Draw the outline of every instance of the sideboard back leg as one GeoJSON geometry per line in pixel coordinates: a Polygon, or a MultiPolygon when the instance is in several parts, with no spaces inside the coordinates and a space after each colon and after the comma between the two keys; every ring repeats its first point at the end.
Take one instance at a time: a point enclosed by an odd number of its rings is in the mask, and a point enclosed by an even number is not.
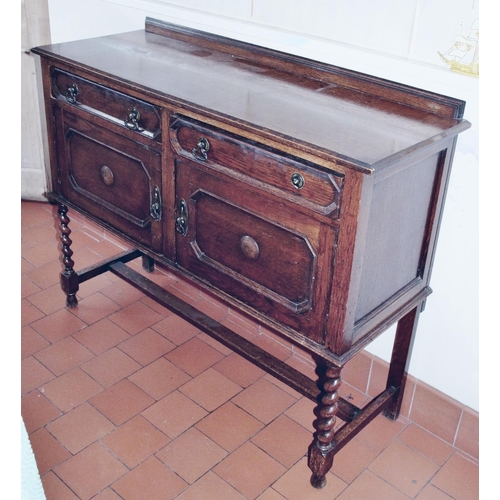
{"type": "Polygon", "coordinates": [[[385,416],[393,420],[397,419],[399,415],[403,399],[411,353],[416,332],[421,307],[420,304],[413,309],[398,321],[387,382],[387,388],[394,387],[397,389],[392,403],[384,412],[385,416]]]}
{"type": "Polygon", "coordinates": [[[317,410],[318,417],[315,424],[317,430],[314,441],[309,450],[309,467],[313,473],[310,480],[312,485],[316,488],[323,488],[326,484],[326,475],[333,465],[334,451],[335,444],[334,439],[335,433],[334,428],[336,421],[336,415],[338,411],[339,394],[339,390],[341,383],[341,368],[332,366],[327,366],[323,386],[323,390],[318,403],[317,410]]]}
{"type": "Polygon", "coordinates": [[[70,218],[67,216],[68,208],[65,204],[60,203],[58,207],[58,214],[60,234],[63,270],[60,275],[60,281],[61,287],[66,295],[66,306],[69,308],[75,308],[78,304],[76,294],[79,288],[79,279],[77,273],[73,270],[74,262],[72,259],[73,252],[70,247],[71,247],[72,241],[70,237],[71,231],[69,227],[70,218]]]}
{"type": "Polygon", "coordinates": [[[150,273],[154,271],[155,267],[155,263],[154,259],[146,255],[142,255],[142,267],[145,271],[150,273]]]}

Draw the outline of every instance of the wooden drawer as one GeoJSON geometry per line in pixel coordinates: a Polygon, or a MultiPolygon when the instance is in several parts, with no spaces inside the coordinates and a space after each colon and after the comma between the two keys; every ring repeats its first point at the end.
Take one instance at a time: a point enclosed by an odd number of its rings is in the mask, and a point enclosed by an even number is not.
{"type": "Polygon", "coordinates": [[[180,265],[216,287],[264,314],[298,330],[317,342],[323,342],[323,326],[327,295],[320,295],[322,279],[331,277],[333,270],[333,256],[335,245],[325,246],[325,241],[336,241],[335,229],[314,219],[293,211],[279,199],[234,179],[187,161],[176,160],[177,199],[177,257],[180,265]]]}
{"type": "Polygon", "coordinates": [[[96,115],[100,116],[113,122],[152,139],[160,140],[161,129],[160,108],[146,102],[69,73],[54,68],[52,72],[52,93],[55,98],[71,104],[96,115]]]}
{"type": "Polygon", "coordinates": [[[57,140],[63,145],[59,147],[60,183],[62,195],[91,214],[131,237],[150,247],[154,247],[153,238],[155,231],[161,231],[160,224],[152,224],[161,219],[161,204],[160,179],[161,157],[159,153],[139,143],[129,140],[79,118],[69,112],[60,112],[62,116],[58,124],[57,140]]]}
{"type": "Polygon", "coordinates": [[[343,176],[329,173],[292,158],[227,133],[187,119],[177,117],[172,123],[170,129],[170,140],[176,153],[182,156],[222,170],[229,175],[244,175],[247,182],[316,212],[334,217],[339,217],[343,180],[343,176]]]}

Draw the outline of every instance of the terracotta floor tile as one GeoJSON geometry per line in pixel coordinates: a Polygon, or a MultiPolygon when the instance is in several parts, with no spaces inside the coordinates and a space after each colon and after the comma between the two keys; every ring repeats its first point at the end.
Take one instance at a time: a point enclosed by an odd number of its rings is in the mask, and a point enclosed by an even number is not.
{"type": "Polygon", "coordinates": [[[368,384],[372,362],[372,355],[364,351],[362,351],[351,359],[345,366],[342,371],[342,377],[343,381],[360,391],[366,393],[368,388],[368,384]]]}
{"type": "Polygon", "coordinates": [[[286,472],[286,468],[250,442],[247,442],[239,448],[214,468],[213,471],[248,499],[252,500],[256,498],[267,488],[286,472]]]}
{"type": "Polygon", "coordinates": [[[21,361],[21,390],[23,395],[35,389],[40,387],[44,384],[55,378],[55,375],[51,372],[42,364],[32,356],[29,356],[21,361]]]}
{"type": "MultiPolygon", "coordinates": [[[[105,287],[106,288],[101,289],[101,293],[122,307],[126,307],[138,301],[144,297],[144,294],[139,290],[122,280],[118,280],[116,283],[112,283],[105,287]]],[[[114,253],[117,253],[116,248],[114,253]]]]}
{"type": "Polygon", "coordinates": [[[410,497],[414,498],[434,475],[440,467],[424,456],[403,444],[396,441],[388,446],[368,467],[369,470],[389,483],[410,497]]]}
{"type": "Polygon", "coordinates": [[[117,347],[125,353],[143,366],[144,366],[152,362],[166,354],[175,348],[174,344],[166,339],[161,335],[150,328],[148,328],[125,341],[117,347]]]}
{"type": "Polygon", "coordinates": [[[253,436],[263,428],[263,423],[256,419],[229,401],[197,423],[195,427],[202,432],[219,445],[229,452],[233,451],[253,436]]]}
{"type": "Polygon", "coordinates": [[[122,476],[128,472],[127,468],[99,443],[94,443],[77,454],[65,462],[54,470],[58,477],[64,481],[78,496],[82,500],[87,500],[95,495],[122,476]]]}
{"type": "Polygon", "coordinates": [[[115,426],[105,417],[98,411],[88,403],[84,403],[73,410],[63,415],[46,426],[46,428],[60,443],[74,455],[86,447],[114,430],[115,426]]]}
{"type": "Polygon", "coordinates": [[[58,248],[57,241],[51,239],[47,241],[39,244],[38,244],[30,250],[23,252],[23,257],[33,264],[34,266],[39,267],[43,265],[58,259],[60,253],[58,248]]]}
{"type": "Polygon", "coordinates": [[[44,289],[59,283],[59,276],[62,270],[62,264],[57,260],[55,260],[43,265],[30,271],[25,273],[28,278],[38,286],[42,289],[44,289]]]}
{"type": "Polygon", "coordinates": [[[187,482],[192,484],[227,456],[227,452],[213,441],[196,429],[191,427],[155,455],[187,482]]]}
{"type": "Polygon", "coordinates": [[[264,491],[265,492],[256,499],[258,500],[286,500],[286,498],[284,497],[271,487],[268,488],[268,489],[264,491]]]}
{"type": "Polygon", "coordinates": [[[265,372],[245,359],[241,356],[235,353],[232,353],[213,366],[214,369],[241,387],[245,388],[249,386],[265,375],[265,372]]]}
{"type": "Polygon", "coordinates": [[[265,334],[260,334],[252,339],[252,343],[263,349],[277,358],[283,361],[287,359],[292,356],[292,351],[284,345],[271,338],[265,334]]]}
{"type": "Polygon", "coordinates": [[[191,376],[195,377],[219,361],[224,357],[221,353],[196,337],[195,337],[168,353],[165,357],[191,376]]]}
{"type": "Polygon", "coordinates": [[[61,375],[87,361],[95,356],[91,352],[78,342],[71,337],[67,337],[38,352],[33,356],[57,376],[61,375]]]}
{"type": "Polygon", "coordinates": [[[22,417],[28,434],[44,426],[55,419],[63,413],[42,394],[38,390],[34,390],[22,398],[21,403],[21,407],[22,417]]]}
{"type": "Polygon", "coordinates": [[[77,295],[78,300],[82,300],[87,297],[89,297],[94,294],[101,291],[112,283],[110,277],[112,276],[108,273],[106,273],[101,275],[97,276],[90,280],[85,281],[84,283],[80,284],[79,289],[77,295]]]}
{"type": "Polygon", "coordinates": [[[285,411],[285,414],[293,420],[303,426],[307,430],[312,434],[315,430],[313,423],[316,419],[314,412],[316,405],[315,403],[304,397],[302,397],[285,411]]]}
{"type": "Polygon", "coordinates": [[[302,357],[292,353],[292,355],[286,360],[286,364],[290,366],[306,376],[312,380],[317,380],[316,367],[314,366],[302,357]]]}
{"type": "Polygon", "coordinates": [[[475,464],[462,456],[458,453],[454,453],[439,471],[431,480],[431,484],[452,497],[457,500],[475,500],[479,498],[479,467],[475,464]]]}
{"type": "Polygon", "coordinates": [[[70,452],[61,445],[47,430],[42,428],[32,433],[29,437],[38,468],[39,473],[41,476],[59,464],[70,458],[71,456],[70,452]]]}
{"type": "Polygon", "coordinates": [[[462,407],[454,400],[443,395],[433,388],[419,381],[415,390],[410,417],[413,422],[423,427],[447,442],[453,444],[460,420],[462,412],[462,407]]]}
{"type": "Polygon", "coordinates": [[[28,300],[45,314],[48,315],[53,313],[65,307],[65,297],[62,291],[59,282],[45,289],[39,291],[29,296],[28,300]]]}
{"type": "Polygon", "coordinates": [[[178,391],[174,391],[142,412],[143,416],[168,436],[173,439],[188,429],[208,414],[206,410],[178,391]]]}
{"type": "Polygon", "coordinates": [[[78,306],[72,309],[73,314],[78,317],[88,325],[95,323],[100,320],[121,309],[122,307],[101,293],[98,292],[89,296],[79,300],[78,306]]]}
{"type": "Polygon", "coordinates": [[[41,477],[46,500],[80,500],[54,473],[50,471],[41,477]]]}
{"type": "Polygon", "coordinates": [[[288,394],[293,397],[296,401],[302,397],[301,394],[291,387],[270,374],[265,374],[267,375],[264,375],[263,379],[268,381],[279,388],[284,392],[288,394]]]}
{"type": "Polygon", "coordinates": [[[272,383],[264,379],[260,379],[235,397],[233,402],[262,422],[268,424],[283,412],[293,405],[297,400],[272,383]]]}
{"type": "Polygon", "coordinates": [[[260,333],[259,327],[257,323],[253,322],[248,318],[239,315],[230,309],[230,313],[220,322],[225,326],[234,332],[238,334],[247,340],[251,340],[258,336],[260,333]]]}
{"type": "Polygon", "coordinates": [[[290,468],[298,461],[307,454],[308,448],[312,441],[312,435],[302,426],[284,415],[281,415],[272,422],[251,439],[252,443],[256,445],[286,467],[290,468]]]}
{"type": "Polygon", "coordinates": [[[164,306],[160,304],[154,300],[146,296],[145,295],[142,299],[141,297],[141,302],[161,315],[161,317],[165,319],[173,314],[171,311],[164,306]]]}
{"type": "Polygon", "coordinates": [[[188,484],[155,457],[151,457],[112,485],[112,489],[116,491],[124,500],[170,500],[176,497],[188,484]]]}
{"type": "Polygon", "coordinates": [[[33,325],[32,323],[45,317],[44,313],[32,304],[26,299],[22,299],[21,302],[21,326],[33,325]]]}
{"type": "Polygon", "coordinates": [[[40,390],[51,402],[64,412],[67,412],[91,398],[102,391],[103,389],[99,384],[79,368],[76,368],[62,375],[56,379],[45,384],[40,390]]]}
{"type": "Polygon", "coordinates": [[[363,472],[363,470],[369,466],[377,456],[377,452],[367,445],[356,439],[352,439],[346,446],[335,455],[333,466],[331,470],[333,473],[347,483],[350,483],[363,472]]]}
{"type": "Polygon", "coordinates": [[[175,366],[174,364],[162,357],[131,375],[129,379],[157,401],[178,388],[183,384],[190,380],[190,376],[175,366]]]}
{"type": "Polygon", "coordinates": [[[245,497],[243,496],[218,476],[211,472],[209,472],[193,484],[177,497],[176,500],[245,500],[245,497]]]}
{"type": "Polygon", "coordinates": [[[387,418],[382,415],[379,415],[364,429],[357,435],[358,439],[377,451],[380,451],[387,447],[392,441],[395,438],[404,430],[405,424],[398,420],[394,421],[387,418]]]}
{"type": "Polygon", "coordinates": [[[443,465],[453,452],[453,447],[420,427],[413,424],[411,424],[398,436],[398,440],[426,456],[439,465],[443,465]]]}
{"type": "Polygon", "coordinates": [[[200,405],[207,411],[212,411],[216,409],[241,391],[241,387],[231,381],[212,368],[210,368],[204,372],[179,388],[181,392],[200,405]]]}
{"type": "Polygon", "coordinates": [[[464,408],[462,416],[455,441],[455,447],[470,455],[474,458],[479,459],[479,413],[468,408],[464,408]]]}
{"type": "Polygon", "coordinates": [[[215,302],[209,298],[203,297],[196,302],[196,306],[199,310],[203,312],[217,321],[220,322],[228,315],[229,311],[228,307],[221,303],[215,302]]]}
{"type": "Polygon", "coordinates": [[[79,331],[72,336],[74,338],[84,345],[95,354],[100,354],[129,338],[130,338],[130,335],[117,325],[106,318],[90,326],[79,331]]]}
{"type": "Polygon", "coordinates": [[[169,443],[171,440],[143,417],[139,415],[130,420],[120,427],[101,439],[101,443],[126,465],[131,469],[135,467],[169,443]]]}
{"type": "Polygon", "coordinates": [[[197,328],[188,323],[184,320],[176,315],[171,315],[152,326],[153,329],[178,346],[189,340],[199,334],[200,332],[197,328]]]}
{"type": "Polygon", "coordinates": [[[415,500],[454,500],[454,499],[437,488],[432,485],[433,484],[428,484],[415,498],[415,500]]]}
{"type": "MultiPolygon", "coordinates": [[[[290,469],[273,485],[273,489],[280,493],[286,500],[329,500],[336,499],[339,494],[346,488],[346,484],[340,479],[330,472],[326,475],[327,481],[326,486],[321,489],[316,489],[310,485],[311,472],[307,465],[307,459],[305,458],[298,462],[295,466],[290,469]]],[[[359,497],[355,500],[367,500],[371,497],[359,497]]]]}
{"type": "Polygon", "coordinates": [[[114,347],[83,364],[80,368],[94,379],[101,385],[106,388],[111,386],[140,369],[141,365],[128,356],[118,348],[114,347]]]}
{"type": "Polygon", "coordinates": [[[154,403],[154,399],[134,384],[128,380],[122,380],[113,386],[100,393],[89,401],[92,405],[117,426],[121,425],[128,420],[141,412],[154,403]]]}
{"type": "Polygon", "coordinates": [[[28,325],[21,328],[21,358],[23,359],[49,346],[50,344],[47,340],[32,328],[32,327],[28,325]]]}
{"type": "Polygon", "coordinates": [[[122,500],[120,496],[116,493],[109,487],[94,497],[93,498],[92,500],[122,500]]]}
{"type": "Polygon", "coordinates": [[[352,500],[371,499],[376,500],[380,499],[387,500],[407,500],[410,498],[389,484],[379,477],[366,469],[361,475],[338,496],[335,500],[352,500]]]}
{"type": "Polygon", "coordinates": [[[197,338],[210,346],[219,352],[225,357],[226,357],[233,353],[233,351],[225,346],[220,342],[214,338],[202,332],[197,335],[196,339],[197,338]]]}
{"type": "Polygon", "coordinates": [[[64,308],[37,321],[30,323],[32,327],[45,338],[52,343],[54,343],[79,331],[87,326],[84,322],[71,313],[68,309],[64,308]]]}
{"type": "Polygon", "coordinates": [[[109,316],[109,319],[115,323],[128,333],[133,335],[153,325],[161,320],[162,316],[152,309],[142,303],[143,302],[138,301],[109,316]]]}
{"type": "MultiPolygon", "coordinates": [[[[40,287],[34,283],[28,278],[24,274],[25,270],[22,269],[21,272],[23,273],[21,276],[21,297],[22,299],[33,296],[35,294],[41,291],[40,287]]],[[[22,259],[22,268],[28,265],[24,259],[22,259]]]]}

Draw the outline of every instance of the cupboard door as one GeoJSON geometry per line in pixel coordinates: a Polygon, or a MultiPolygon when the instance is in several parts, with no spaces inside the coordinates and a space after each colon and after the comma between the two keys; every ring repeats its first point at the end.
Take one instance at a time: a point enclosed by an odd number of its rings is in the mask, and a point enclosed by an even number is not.
{"type": "Polygon", "coordinates": [[[141,144],[124,138],[87,121],[65,112],[59,124],[58,140],[63,142],[59,159],[60,171],[61,194],[70,201],[87,211],[91,215],[114,227],[126,235],[156,250],[161,241],[161,190],[161,154],[141,144]]]}
{"type": "Polygon", "coordinates": [[[180,265],[206,282],[249,306],[256,311],[295,329],[318,342],[323,342],[325,295],[320,293],[321,284],[330,281],[320,279],[332,272],[334,242],[336,237],[335,230],[311,217],[295,213],[280,200],[234,179],[202,168],[188,161],[176,160],[177,195],[177,256],[180,265]],[[329,238],[332,244],[327,248],[320,243],[329,238]]]}

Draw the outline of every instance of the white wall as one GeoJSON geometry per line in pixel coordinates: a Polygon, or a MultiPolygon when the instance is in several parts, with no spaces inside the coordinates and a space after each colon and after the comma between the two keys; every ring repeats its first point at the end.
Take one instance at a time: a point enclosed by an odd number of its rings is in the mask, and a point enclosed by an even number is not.
{"type": "MultiPolygon", "coordinates": [[[[458,35],[468,33],[469,28],[478,17],[477,0],[282,0],[72,0],[49,0],[52,41],[57,42],[143,28],[145,15],[262,45],[467,100],[465,117],[472,123],[472,128],[461,135],[458,143],[431,284],[434,291],[421,318],[410,369],[411,374],[478,411],[479,335],[478,314],[478,79],[451,71],[438,55],[450,48],[458,35]]],[[[369,350],[388,361],[393,337],[389,332],[372,344],[369,350]]]]}

